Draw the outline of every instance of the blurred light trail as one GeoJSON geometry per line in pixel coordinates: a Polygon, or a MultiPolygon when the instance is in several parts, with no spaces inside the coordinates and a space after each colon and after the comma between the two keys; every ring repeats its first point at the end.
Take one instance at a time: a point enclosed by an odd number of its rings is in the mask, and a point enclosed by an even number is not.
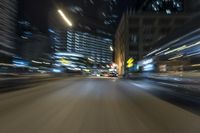
{"type": "Polygon", "coordinates": [[[158,55],[165,52],[169,50],[171,48],[167,48],[167,49],[161,51],[155,54],[156,55],[158,55]]]}
{"type": "Polygon", "coordinates": [[[32,60],[32,62],[38,64],[42,64],[42,62],[38,61],[32,60]]]}
{"type": "Polygon", "coordinates": [[[188,57],[198,55],[200,55],[200,52],[196,53],[195,53],[185,56],[188,57]]]}
{"type": "Polygon", "coordinates": [[[56,56],[67,56],[80,57],[85,57],[83,55],[75,53],[61,52],[55,53],[56,56]]]}
{"type": "Polygon", "coordinates": [[[190,65],[194,67],[200,66],[200,64],[193,64],[195,65],[190,65]]]}
{"type": "Polygon", "coordinates": [[[168,60],[172,60],[177,59],[182,57],[184,55],[180,55],[173,57],[168,60]]]}
{"type": "Polygon", "coordinates": [[[71,28],[72,24],[70,21],[62,11],[62,10],[59,9],[58,12],[65,21],[66,23],[67,21],[67,23],[71,28]]]}
{"type": "Polygon", "coordinates": [[[52,71],[56,73],[60,73],[63,72],[59,69],[53,69],[52,71]]]}
{"type": "Polygon", "coordinates": [[[147,56],[149,56],[161,50],[161,48],[160,48],[158,49],[157,49],[146,55],[147,56]]]}
{"type": "Polygon", "coordinates": [[[184,45],[182,46],[177,48],[169,51],[165,53],[165,55],[178,51],[180,51],[188,48],[186,47],[188,46],[184,45]]]}
{"type": "Polygon", "coordinates": [[[88,58],[88,60],[94,62],[94,60],[90,58],[88,58]]]}
{"type": "Polygon", "coordinates": [[[175,49],[169,51],[165,53],[165,55],[178,51],[180,51],[194,47],[200,44],[200,41],[199,41],[191,45],[186,46],[188,45],[184,45],[175,49]]]}

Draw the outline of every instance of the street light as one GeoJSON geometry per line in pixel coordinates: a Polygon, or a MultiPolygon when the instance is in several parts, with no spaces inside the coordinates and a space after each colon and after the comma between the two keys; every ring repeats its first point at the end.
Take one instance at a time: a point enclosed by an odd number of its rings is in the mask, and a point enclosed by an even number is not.
{"type": "Polygon", "coordinates": [[[72,24],[70,21],[65,15],[62,10],[59,9],[58,12],[65,21],[71,28],[72,24]]]}

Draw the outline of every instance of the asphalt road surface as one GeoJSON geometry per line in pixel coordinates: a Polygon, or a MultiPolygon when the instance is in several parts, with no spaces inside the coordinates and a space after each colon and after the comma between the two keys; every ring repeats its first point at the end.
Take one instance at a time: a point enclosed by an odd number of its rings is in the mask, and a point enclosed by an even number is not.
{"type": "Polygon", "coordinates": [[[85,78],[79,78],[74,78],[54,81],[30,88],[7,93],[0,94],[0,133],[200,133],[200,117],[195,114],[159,98],[140,88],[140,84],[131,83],[127,81],[115,79],[85,78]]]}

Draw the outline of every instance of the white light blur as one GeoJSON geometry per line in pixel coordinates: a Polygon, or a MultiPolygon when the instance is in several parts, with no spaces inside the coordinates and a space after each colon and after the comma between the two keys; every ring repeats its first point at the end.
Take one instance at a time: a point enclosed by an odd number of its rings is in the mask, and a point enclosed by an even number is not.
{"type": "Polygon", "coordinates": [[[174,57],[168,59],[168,60],[172,60],[177,59],[183,57],[183,55],[179,55],[174,57]]]}
{"type": "Polygon", "coordinates": [[[109,68],[109,72],[117,72],[117,69],[115,69],[111,68],[110,70],[109,68]]]}
{"type": "Polygon", "coordinates": [[[188,46],[187,48],[190,48],[196,46],[200,44],[200,41],[197,42],[193,44],[188,46]]]}
{"type": "Polygon", "coordinates": [[[149,64],[143,67],[144,71],[152,71],[154,69],[154,65],[153,64],[149,64]]]}
{"type": "Polygon", "coordinates": [[[53,65],[60,67],[62,65],[57,63],[53,65]]]}
{"type": "Polygon", "coordinates": [[[71,64],[65,64],[67,65],[63,65],[65,66],[74,68],[78,66],[77,65],[71,64]]]}
{"type": "Polygon", "coordinates": [[[200,55],[200,52],[196,53],[195,53],[185,56],[188,57],[198,55],[200,55]]]}
{"type": "Polygon", "coordinates": [[[79,66],[80,68],[84,69],[88,68],[85,66],[79,66]]]}
{"type": "Polygon", "coordinates": [[[59,69],[53,69],[52,71],[56,73],[60,73],[63,72],[59,69]]]}
{"type": "Polygon", "coordinates": [[[75,60],[79,60],[79,58],[74,57],[70,57],[70,59],[75,60]]]}
{"type": "Polygon", "coordinates": [[[55,53],[55,55],[58,55],[54,57],[61,56],[68,56],[81,57],[85,57],[83,55],[75,53],[66,53],[68,52],[64,53],[60,52],[59,53],[55,53]]]}
{"type": "Polygon", "coordinates": [[[200,64],[193,64],[195,65],[190,65],[194,67],[200,66],[200,64]]]}
{"type": "Polygon", "coordinates": [[[169,48],[166,49],[161,51],[155,54],[156,55],[158,55],[165,52],[169,50],[169,48]]]}
{"type": "Polygon", "coordinates": [[[113,51],[114,51],[112,46],[110,46],[110,50],[113,51]]]}
{"type": "Polygon", "coordinates": [[[161,50],[161,48],[159,49],[157,49],[153,51],[146,55],[149,56],[161,50]]]}
{"type": "Polygon", "coordinates": [[[81,68],[76,67],[75,69],[74,67],[74,70],[81,71],[81,68]]]}
{"type": "Polygon", "coordinates": [[[90,58],[87,59],[91,61],[94,62],[94,60],[90,58]]]}
{"type": "Polygon", "coordinates": [[[149,59],[145,60],[141,63],[144,65],[145,65],[149,64],[153,62],[153,59],[149,59]]]}
{"type": "Polygon", "coordinates": [[[24,67],[28,66],[25,62],[21,61],[13,61],[14,65],[18,67],[24,67]]]}
{"type": "Polygon", "coordinates": [[[4,63],[0,63],[0,65],[5,66],[14,66],[16,65],[4,63]]]}
{"type": "Polygon", "coordinates": [[[37,64],[41,64],[43,63],[38,61],[32,60],[32,62],[37,64]]]}
{"type": "Polygon", "coordinates": [[[68,67],[67,69],[74,71],[81,71],[81,68],[75,67],[68,67]]]}
{"type": "Polygon", "coordinates": [[[71,28],[72,24],[70,21],[63,12],[63,11],[59,9],[58,12],[65,21],[71,28]]]}
{"type": "Polygon", "coordinates": [[[200,41],[199,41],[191,45],[186,46],[188,45],[184,45],[175,49],[169,51],[164,54],[166,55],[177,51],[181,51],[189,48],[194,47],[200,44],[200,41]]]}
{"type": "Polygon", "coordinates": [[[168,14],[171,14],[172,13],[171,10],[166,10],[167,15],[168,14]]]}
{"type": "Polygon", "coordinates": [[[200,66],[200,64],[193,64],[195,65],[190,65],[194,67],[200,66]]]}
{"type": "Polygon", "coordinates": [[[169,51],[165,53],[165,55],[178,51],[179,51],[189,48],[185,45],[180,47],[179,47],[175,49],[169,51]]]}
{"type": "Polygon", "coordinates": [[[50,63],[48,62],[43,62],[43,64],[50,65],[50,63]]]}

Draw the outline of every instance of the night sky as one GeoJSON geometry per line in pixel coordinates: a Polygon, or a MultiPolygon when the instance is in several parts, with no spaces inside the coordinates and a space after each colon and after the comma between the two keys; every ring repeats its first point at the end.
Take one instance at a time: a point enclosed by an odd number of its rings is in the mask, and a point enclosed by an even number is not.
{"type": "Polygon", "coordinates": [[[42,32],[46,32],[48,26],[47,23],[47,13],[48,11],[51,7],[51,3],[47,2],[50,0],[20,0],[19,3],[19,20],[25,20],[30,21],[30,23],[34,26],[35,26],[41,30],[42,32]]]}
{"type": "MultiPolygon", "coordinates": [[[[79,7],[83,7],[83,1],[85,0],[78,0],[74,1],[70,0],[20,0],[19,3],[19,19],[23,19],[27,20],[34,26],[38,28],[39,28],[40,31],[45,32],[47,31],[48,25],[48,11],[49,11],[54,8],[58,4],[64,6],[68,10],[67,8],[69,8],[69,5],[79,5],[79,7]]],[[[127,8],[130,7],[136,8],[139,4],[140,5],[143,0],[119,0],[118,2],[116,14],[119,16],[115,23],[106,27],[106,24],[105,26],[102,19],[99,15],[98,17],[99,12],[97,12],[105,6],[103,5],[102,5],[100,0],[92,0],[96,3],[99,3],[95,5],[93,9],[91,8],[87,9],[87,7],[82,9],[84,9],[84,17],[79,14],[82,18],[88,20],[85,22],[89,25],[93,23],[94,23],[98,24],[94,26],[101,28],[102,27],[110,28],[109,31],[114,32],[119,21],[121,17],[122,12],[127,8]]]]}

